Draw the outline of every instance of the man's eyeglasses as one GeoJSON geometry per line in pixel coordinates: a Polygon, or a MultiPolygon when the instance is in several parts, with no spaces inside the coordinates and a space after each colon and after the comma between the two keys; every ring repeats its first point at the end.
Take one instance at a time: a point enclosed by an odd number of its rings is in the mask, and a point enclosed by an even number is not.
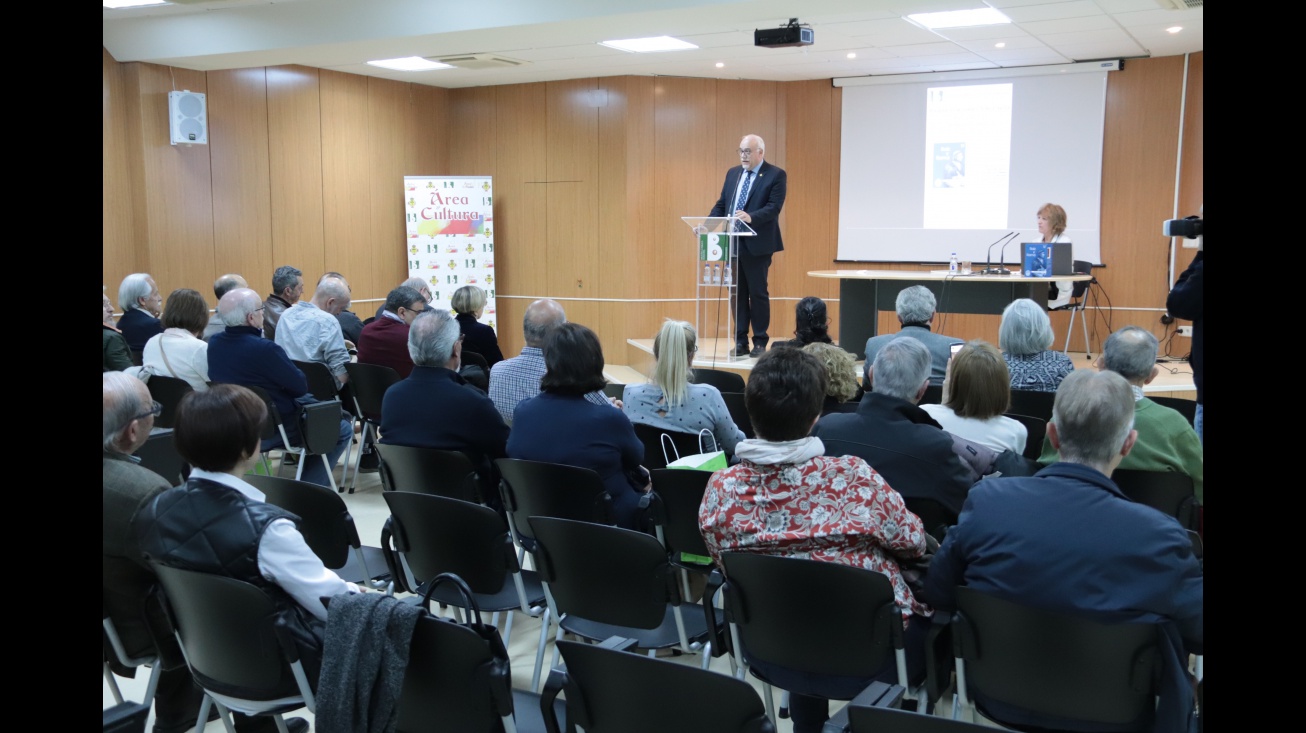
{"type": "Polygon", "coordinates": [[[149,410],[133,416],[127,423],[153,416],[158,417],[161,413],[164,407],[157,401],[151,400],[151,406],[149,410]]]}
{"type": "Polygon", "coordinates": [[[750,148],[741,148],[737,150],[741,154],[756,152],[757,149],[750,148]]]}

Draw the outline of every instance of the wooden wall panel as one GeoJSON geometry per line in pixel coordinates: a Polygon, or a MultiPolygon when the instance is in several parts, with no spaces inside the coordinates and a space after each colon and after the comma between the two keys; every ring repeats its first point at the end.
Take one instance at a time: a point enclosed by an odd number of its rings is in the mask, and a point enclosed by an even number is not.
{"type": "Polygon", "coordinates": [[[350,271],[360,257],[369,256],[374,239],[375,223],[373,209],[374,180],[373,148],[369,94],[370,78],[324,70],[320,72],[323,179],[324,234],[323,267],[311,271],[305,268],[305,297],[309,297],[322,273],[328,270],[341,272],[348,278],[355,277],[350,271]]]}
{"type": "Polygon", "coordinates": [[[167,93],[173,89],[207,92],[205,73],[148,64],[137,64],[135,99],[140,108],[141,171],[144,188],[146,245],[148,269],[164,296],[178,288],[192,288],[201,292],[210,291],[214,277],[213,206],[209,145],[170,145],[167,93]]]}
{"type": "Polygon", "coordinates": [[[405,260],[406,232],[403,203],[403,177],[412,171],[412,161],[408,155],[408,140],[418,132],[410,126],[412,98],[409,83],[368,77],[368,113],[367,130],[369,155],[370,227],[364,246],[348,246],[344,248],[348,253],[348,269],[338,268],[350,279],[353,297],[383,301],[390,289],[404,278],[394,279],[395,272],[386,272],[377,266],[382,262],[400,263],[405,260]]]}
{"type": "Polygon", "coordinates": [[[655,80],[653,169],[647,172],[654,176],[653,210],[655,215],[653,248],[659,264],[649,275],[655,297],[693,298],[695,294],[697,252],[693,237],[680,216],[706,216],[719,196],[726,167],[716,164],[722,155],[716,131],[720,113],[716,100],[715,80],[661,77],[655,80]]]}
{"type": "Polygon", "coordinates": [[[547,294],[547,216],[546,180],[547,102],[544,84],[496,86],[497,129],[496,134],[497,161],[496,168],[495,234],[499,292],[536,298],[547,294]]]}
{"type": "Polygon", "coordinates": [[[102,154],[103,158],[102,187],[102,276],[106,291],[116,309],[118,286],[126,275],[148,268],[143,264],[138,266],[138,258],[145,254],[139,250],[135,229],[134,200],[139,189],[133,185],[131,161],[139,148],[131,142],[132,125],[129,116],[128,92],[125,68],[110,56],[106,49],[103,53],[102,83],[103,87],[102,113],[103,119],[102,154]]]}
{"type": "Polygon", "coordinates": [[[632,187],[627,175],[634,167],[629,156],[633,148],[637,153],[636,138],[632,133],[631,106],[629,95],[632,77],[599,78],[595,90],[597,109],[597,203],[595,211],[599,257],[598,297],[609,299],[628,297],[631,284],[636,278],[630,276],[638,258],[637,251],[648,238],[647,225],[646,208],[628,209],[628,191],[632,187]]]}
{"type": "MultiPolygon", "coordinates": [[[[268,279],[275,268],[272,258],[272,230],[267,87],[265,68],[208,72],[209,145],[212,155],[214,230],[214,273],[238,273],[251,282],[268,279]]],[[[199,290],[215,307],[211,287],[199,290]]]]}
{"type": "MultiPolygon", "coordinates": [[[[498,135],[497,93],[498,87],[451,89],[447,92],[448,102],[448,171],[450,175],[496,175],[498,135]]],[[[496,177],[496,199],[499,182],[496,177]]]]}
{"type": "Polygon", "coordinates": [[[267,67],[268,103],[268,146],[271,192],[271,262],[265,271],[243,273],[252,288],[265,295],[271,292],[271,277],[276,268],[287,264],[304,271],[307,291],[311,293],[315,278],[325,270],[324,234],[323,113],[318,69],[295,66],[267,67]]]}
{"type": "MultiPolygon", "coordinates": [[[[599,152],[598,137],[599,108],[594,101],[601,95],[594,78],[546,83],[545,189],[546,193],[545,293],[566,293],[570,297],[596,298],[600,295],[600,259],[598,201],[599,152]]],[[[620,278],[620,270],[609,274],[620,278]]]]}

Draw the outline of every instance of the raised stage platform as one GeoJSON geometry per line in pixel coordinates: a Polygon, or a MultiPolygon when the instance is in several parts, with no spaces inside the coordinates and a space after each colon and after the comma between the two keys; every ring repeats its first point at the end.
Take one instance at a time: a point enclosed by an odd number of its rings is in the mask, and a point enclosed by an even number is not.
{"type": "MultiPolygon", "coordinates": [[[[750,372],[757,360],[752,358],[731,359],[727,354],[734,341],[730,339],[699,339],[698,351],[693,362],[693,367],[718,369],[738,373],[747,381],[750,372]]],[[[1168,361],[1159,364],[1161,372],[1153,382],[1144,388],[1145,393],[1153,393],[1183,399],[1196,399],[1196,394],[1190,365],[1185,361],[1168,361]]],[[[640,375],[646,379],[651,375],[655,364],[652,339],[627,339],[626,344],[624,369],[619,366],[608,367],[605,371],[610,380],[616,382],[621,380],[614,377],[640,375]]],[[[1068,352],[1069,356],[1077,369],[1092,368],[1093,360],[1086,358],[1084,352],[1068,352]]],[[[860,371],[864,362],[858,361],[857,365],[860,371]]]]}

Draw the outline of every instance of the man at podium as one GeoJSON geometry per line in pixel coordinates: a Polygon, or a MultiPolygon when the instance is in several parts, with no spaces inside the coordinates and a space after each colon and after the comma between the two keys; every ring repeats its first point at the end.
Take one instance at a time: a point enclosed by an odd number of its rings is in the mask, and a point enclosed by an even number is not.
{"type": "Polygon", "coordinates": [[[742,139],[739,146],[740,166],[727,170],[721,195],[709,215],[713,217],[736,216],[756,232],[756,236],[741,237],[736,260],[736,336],[732,356],[761,356],[769,340],[767,331],[770,320],[768,273],[773,254],[784,249],[777,219],[785,201],[787,180],[785,171],[764,161],[765,143],[759,136],[750,133],[742,139]],[[748,334],[751,322],[753,333],[751,351],[748,334]]]}

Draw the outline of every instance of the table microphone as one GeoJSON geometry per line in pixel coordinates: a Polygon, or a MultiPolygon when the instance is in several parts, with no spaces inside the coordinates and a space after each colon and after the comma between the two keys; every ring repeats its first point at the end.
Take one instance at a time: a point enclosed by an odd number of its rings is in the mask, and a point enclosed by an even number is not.
{"type": "Polygon", "coordinates": [[[1011,271],[1005,268],[1005,247],[1018,236],[1018,232],[1013,232],[1007,242],[1004,242],[1000,250],[1000,259],[999,268],[991,274],[1004,275],[1008,275],[1012,274],[1011,271]]]}
{"type": "Polygon", "coordinates": [[[991,248],[1009,237],[1013,236],[1017,232],[1009,232],[1008,234],[1001,237],[989,246],[986,255],[986,267],[980,274],[986,275],[993,274],[999,274],[998,270],[991,266],[991,248]]]}

